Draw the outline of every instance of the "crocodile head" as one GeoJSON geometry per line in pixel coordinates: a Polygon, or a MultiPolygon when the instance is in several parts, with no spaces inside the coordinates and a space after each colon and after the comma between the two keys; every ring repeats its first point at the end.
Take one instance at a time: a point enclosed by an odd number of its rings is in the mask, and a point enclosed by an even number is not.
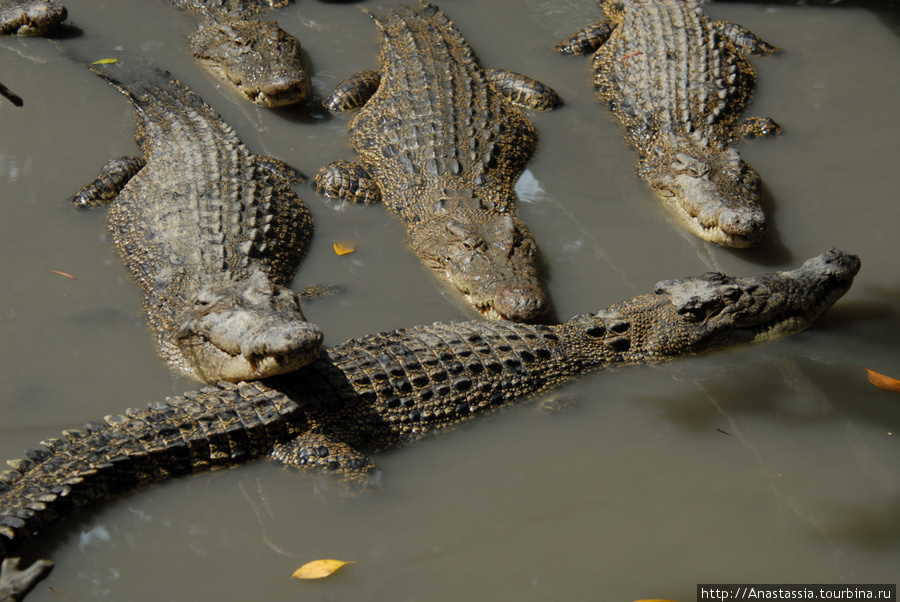
{"type": "Polygon", "coordinates": [[[657,284],[654,293],[611,306],[596,314],[575,317],[570,322],[605,349],[633,361],[660,359],[748,343],[772,341],[795,333],[808,327],[849,289],[860,267],[858,256],[833,249],[807,261],[795,270],[742,278],[729,277],[719,273],[708,273],[698,277],[663,281],[657,284]]]}
{"type": "Polygon", "coordinates": [[[28,0],[20,2],[6,3],[0,6],[0,33],[9,35],[32,36],[44,36],[56,32],[60,25],[68,17],[66,8],[55,1],[49,0],[28,0]]]}
{"type": "Polygon", "coordinates": [[[191,53],[213,72],[221,76],[235,87],[250,101],[268,108],[284,106],[304,101],[308,95],[309,82],[302,63],[301,46],[297,39],[283,31],[275,21],[262,22],[230,18],[206,21],[189,39],[191,53]]]}
{"type": "Polygon", "coordinates": [[[434,212],[428,219],[419,222],[409,230],[410,243],[417,256],[438,276],[446,279],[465,296],[466,300],[486,318],[522,322],[537,322],[546,314],[549,304],[547,295],[538,276],[540,253],[533,236],[523,222],[508,214],[479,208],[466,207],[471,199],[457,205],[451,195],[444,191],[435,202],[434,212]]]}
{"type": "Polygon", "coordinates": [[[297,294],[285,287],[272,284],[262,272],[256,271],[248,278],[237,280],[221,280],[201,285],[193,295],[187,308],[179,317],[175,343],[193,375],[206,382],[252,380],[289,372],[312,362],[318,357],[323,335],[317,327],[305,321],[297,294]]]}
{"type": "Polygon", "coordinates": [[[650,155],[642,159],[639,172],[674,215],[687,229],[703,239],[722,246],[742,248],[757,245],[765,234],[767,223],[761,205],[761,182],[758,173],[743,161],[735,149],[718,150],[702,144],[683,142],[656,147],[650,155]]]}

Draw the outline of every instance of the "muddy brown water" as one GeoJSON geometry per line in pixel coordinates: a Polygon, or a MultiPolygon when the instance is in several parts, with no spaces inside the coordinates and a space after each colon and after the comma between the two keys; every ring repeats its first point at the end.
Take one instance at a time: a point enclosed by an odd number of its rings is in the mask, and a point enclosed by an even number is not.
{"type": "MultiPolygon", "coordinates": [[[[729,252],[681,233],[634,174],[634,155],[589,87],[589,59],[557,57],[551,45],[599,15],[590,0],[448,0],[443,4],[486,66],[519,70],[556,87],[567,103],[555,113],[532,115],[542,140],[539,152],[520,182],[521,213],[543,248],[554,318],[563,319],[651,290],[656,281],[718,270],[737,275],[789,269],[833,246],[859,253],[864,266],[852,290],[816,327],[784,342],[595,375],[559,390],[552,399],[563,411],[544,413],[532,402],[457,432],[375,458],[383,472],[383,492],[346,500],[326,480],[301,477],[266,461],[166,483],[92,506],[22,550],[27,558],[49,555],[58,565],[31,600],[297,600],[580,600],[693,599],[697,582],[896,583],[900,561],[900,397],[871,387],[860,365],[900,376],[900,270],[898,266],[900,41],[876,15],[862,9],[731,4],[707,6],[709,14],[741,23],[784,50],[779,56],[753,60],[761,84],[748,115],[772,116],[785,128],[782,137],[743,144],[739,149],[764,178],[773,230],[760,249],[729,252]],[[357,561],[326,581],[297,582],[289,574],[307,560],[330,557],[357,561]]],[[[0,43],[0,80],[26,100],[22,109],[0,102],[0,193],[3,205],[0,286],[0,456],[10,458],[63,429],[197,387],[162,366],[140,312],[140,294],[124,271],[106,233],[103,211],[77,213],[63,202],[110,158],[135,152],[133,110],[123,96],[43,40],[2,39],[0,43]]],[[[305,184],[295,187],[315,213],[318,232],[294,287],[335,282],[343,293],[307,304],[306,315],[326,332],[328,345],[387,328],[474,317],[430,277],[404,246],[399,225],[379,207],[332,211],[305,184]],[[331,244],[354,240],[356,252],[337,257],[331,244]]],[[[311,106],[267,112],[239,100],[187,58],[184,40],[196,21],[155,0],[67,0],[71,21],[84,35],[65,40],[99,59],[133,51],[180,76],[231,123],[252,151],[285,159],[310,175],[330,160],[352,157],[345,130],[349,116],[331,117],[311,106]]],[[[319,97],[351,72],[376,66],[377,31],[357,5],[301,1],[277,14],[280,24],[303,40],[319,97]]]]}

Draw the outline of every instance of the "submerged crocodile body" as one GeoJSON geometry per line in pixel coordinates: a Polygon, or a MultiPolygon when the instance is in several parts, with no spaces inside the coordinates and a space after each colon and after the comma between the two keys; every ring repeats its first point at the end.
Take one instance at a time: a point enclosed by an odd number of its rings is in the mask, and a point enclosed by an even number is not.
{"type": "Polygon", "coordinates": [[[0,579],[23,591],[49,569],[49,561],[41,561],[22,575],[9,556],[20,544],[58,518],[86,504],[138,486],[178,475],[232,465],[266,455],[298,469],[324,471],[363,485],[376,469],[367,454],[401,446],[434,432],[453,428],[481,414],[485,414],[609,365],[654,362],[703,351],[786,336],[806,328],[848,290],[861,264],[856,256],[833,249],[791,271],[746,278],[731,278],[719,273],[658,283],[655,292],[552,326],[476,321],[411,328],[355,339],[324,353],[318,361],[293,373],[265,381],[221,384],[84,426],[85,431],[66,431],[63,438],[42,441],[43,448],[26,451],[27,459],[9,461],[12,470],[0,473],[0,556],[11,562],[0,579]]]}
{"type": "Polygon", "coordinates": [[[128,97],[135,107],[138,119],[137,139],[144,156],[114,159],[105,165],[97,179],[83,188],[72,200],[79,207],[111,203],[107,221],[121,259],[144,291],[144,308],[163,357],[173,368],[207,382],[234,381],[265,377],[295,369],[317,358],[323,334],[303,319],[298,296],[288,288],[308,247],[313,227],[310,212],[288,185],[303,178],[295,169],[277,159],[252,155],[233,131],[206,103],[170,75],[128,59],[93,69],[128,97]]]}
{"type": "Polygon", "coordinates": [[[276,21],[261,21],[257,19],[264,11],[290,4],[292,0],[167,0],[170,4],[199,16],[203,20],[197,30],[189,37],[189,48],[192,55],[211,71],[236,89],[251,102],[267,108],[280,107],[304,101],[308,97],[309,81],[303,63],[300,41],[280,28],[276,21]]]}
{"type": "Polygon", "coordinates": [[[330,110],[343,110],[363,106],[349,126],[351,143],[359,155],[359,164],[340,160],[321,169],[314,180],[315,189],[325,196],[355,202],[382,202],[406,224],[409,244],[421,261],[442,279],[448,279],[484,317],[517,321],[537,321],[547,312],[548,300],[539,276],[540,253],[529,229],[516,217],[518,200],[513,186],[536,150],[537,138],[533,125],[512,103],[547,110],[560,102],[555,92],[535,81],[508,71],[483,69],[465,40],[444,13],[429,4],[397,8],[373,19],[381,32],[380,72],[363,72],[341,83],[325,104],[330,110]]]}
{"type": "Polygon", "coordinates": [[[13,0],[0,3],[0,35],[40,36],[51,35],[57,31],[60,25],[68,17],[66,8],[53,0],[13,0]]]}
{"type": "Polygon", "coordinates": [[[767,223],[761,204],[761,177],[730,146],[740,135],[751,136],[775,135],[780,129],[772,119],[750,118],[742,126],[737,123],[755,88],[755,73],[744,54],[772,54],[776,49],[735,23],[708,20],[696,0],[598,0],[608,20],[588,25],[557,47],[565,54],[582,54],[596,50],[593,58],[594,82],[599,98],[608,103],[641,157],[638,172],[674,216],[688,230],[710,242],[729,247],[754,247],[765,234],[767,223]]]}

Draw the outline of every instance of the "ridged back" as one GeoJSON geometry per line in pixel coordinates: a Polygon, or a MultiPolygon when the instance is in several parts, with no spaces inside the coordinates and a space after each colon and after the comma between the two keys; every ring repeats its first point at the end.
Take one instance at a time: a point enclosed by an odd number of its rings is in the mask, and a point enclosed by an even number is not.
{"type": "Polygon", "coordinates": [[[532,126],[517,109],[491,89],[474,53],[447,16],[434,6],[423,4],[419,6],[404,6],[374,18],[382,33],[381,59],[383,79],[378,90],[351,124],[351,137],[365,164],[377,172],[396,174],[400,177],[443,178],[448,181],[469,182],[488,175],[498,164],[504,166],[504,178],[515,182],[530,158],[536,143],[536,135],[532,126]]]}
{"type": "Polygon", "coordinates": [[[284,182],[256,166],[251,155],[235,133],[206,103],[168,74],[130,63],[113,78],[106,69],[101,74],[129,97],[138,111],[138,139],[147,158],[147,165],[129,182],[109,211],[109,224],[123,260],[145,291],[154,290],[185,272],[195,279],[211,273],[219,277],[244,277],[253,265],[259,265],[278,285],[290,283],[308,246],[312,223],[306,208],[284,182]],[[128,76],[131,80],[124,83],[120,76],[128,76]]]}
{"type": "Polygon", "coordinates": [[[616,24],[615,33],[595,56],[595,81],[599,94],[621,113],[620,117],[633,121],[628,125],[639,129],[644,122],[664,134],[671,132],[691,133],[696,128],[705,129],[716,122],[735,117],[727,106],[735,90],[727,77],[735,72],[735,61],[745,62],[720,38],[696,0],[625,0],[615,6],[604,6],[608,15],[616,24]]]}
{"type": "Polygon", "coordinates": [[[208,17],[214,17],[229,14],[242,16],[248,18],[266,10],[272,9],[290,4],[292,0],[168,0],[169,3],[182,10],[208,17]]]}

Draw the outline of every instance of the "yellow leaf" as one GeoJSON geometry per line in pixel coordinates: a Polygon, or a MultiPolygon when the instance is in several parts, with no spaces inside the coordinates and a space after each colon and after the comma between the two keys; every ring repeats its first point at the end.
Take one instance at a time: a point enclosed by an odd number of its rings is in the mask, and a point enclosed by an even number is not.
{"type": "Polygon", "coordinates": [[[321,559],[307,563],[299,568],[292,574],[292,578],[301,579],[317,579],[327,577],[346,564],[352,564],[356,561],[344,561],[333,559],[321,559]]]}
{"type": "Polygon", "coordinates": [[[897,393],[900,393],[900,380],[895,379],[873,371],[863,366],[863,369],[867,371],[869,381],[874,385],[879,388],[897,393]]]}
{"type": "Polygon", "coordinates": [[[112,64],[117,62],[117,59],[111,58],[105,58],[107,59],[102,59],[98,60],[91,64],[112,64]]]}
{"type": "Polygon", "coordinates": [[[345,241],[339,241],[334,243],[333,247],[336,254],[340,256],[354,252],[355,248],[353,242],[345,241]]]}

